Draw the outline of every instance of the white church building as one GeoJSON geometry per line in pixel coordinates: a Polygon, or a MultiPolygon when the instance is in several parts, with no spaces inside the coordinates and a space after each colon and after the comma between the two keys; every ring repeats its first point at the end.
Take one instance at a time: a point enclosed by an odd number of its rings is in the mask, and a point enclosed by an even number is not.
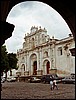
{"type": "Polygon", "coordinates": [[[68,37],[65,38],[60,40],[53,38],[55,37],[49,38],[51,37],[47,34],[47,30],[44,28],[43,30],[40,26],[39,28],[34,26],[32,26],[30,30],[30,33],[25,34],[24,41],[22,49],[17,50],[17,52],[18,64],[17,62],[18,69],[16,74],[20,76],[24,76],[39,75],[43,75],[47,74],[56,73],[59,75],[67,75],[73,73],[75,73],[75,56],[72,56],[70,50],[70,49],[75,48],[75,42],[72,34],[69,34],[68,37]]]}

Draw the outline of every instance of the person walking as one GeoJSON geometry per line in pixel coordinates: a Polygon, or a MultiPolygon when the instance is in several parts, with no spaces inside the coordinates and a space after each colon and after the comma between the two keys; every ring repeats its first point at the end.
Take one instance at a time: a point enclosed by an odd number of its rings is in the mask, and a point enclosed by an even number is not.
{"type": "Polygon", "coordinates": [[[53,80],[50,80],[50,84],[51,88],[50,86],[51,90],[53,90],[53,80]]]}
{"type": "Polygon", "coordinates": [[[58,89],[58,88],[56,80],[54,80],[53,83],[53,90],[56,86],[57,91],[58,89]]]}

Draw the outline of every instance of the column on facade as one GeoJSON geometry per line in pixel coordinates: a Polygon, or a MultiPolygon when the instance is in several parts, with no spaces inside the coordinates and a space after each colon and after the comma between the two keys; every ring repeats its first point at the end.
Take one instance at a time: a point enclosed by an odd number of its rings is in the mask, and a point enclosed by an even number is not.
{"type": "MultiPolygon", "coordinates": [[[[70,56],[71,60],[70,58],[71,65],[70,63],[71,73],[75,73],[75,56],[70,56]],[[72,66],[74,67],[71,67],[72,66]]],[[[70,70],[70,69],[69,68],[69,70],[70,70]]]]}
{"type": "Polygon", "coordinates": [[[42,70],[42,50],[40,48],[40,70],[42,70]]]}
{"type": "Polygon", "coordinates": [[[53,53],[52,47],[50,47],[50,63],[51,61],[50,65],[50,69],[52,69],[52,65],[53,53]]]}
{"type": "Polygon", "coordinates": [[[18,67],[18,72],[21,72],[21,64],[20,59],[19,57],[18,63],[19,69],[18,67]]]}
{"type": "Polygon", "coordinates": [[[29,53],[27,51],[27,57],[26,64],[27,62],[26,68],[27,66],[27,72],[28,70],[30,74],[30,64],[29,57],[29,53]]]}
{"type": "Polygon", "coordinates": [[[30,75],[33,75],[33,62],[35,62],[31,60],[30,69],[29,67],[30,73],[30,75]]]}
{"type": "Polygon", "coordinates": [[[52,52],[51,63],[51,69],[54,69],[55,65],[55,61],[54,54],[54,44],[52,44],[52,52]]]}
{"type": "Polygon", "coordinates": [[[27,71],[27,58],[26,57],[28,56],[24,55],[25,63],[24,61],[25,65],[25,71],[27,71]]]}
{"type": "Polygon", "coordinates": [[[37,70],[39,70],[39,52],[37,52],[37,70]]]}
{"type": "Polygon", "coordinates": [[[54,69],[56,69],[56,47],[54,43],[54,59],[53,57],[54,61],[54,69]]]}
{"type": "Polygon", "coordinates": [[[20,70],[22,76],[22,55],[20,55],[20,70]]]}
{"type": "Polygon", "coordinates": [[[24,58],[22,53],[21,56],[21,75],[24,76],[24,58]]]}
{"type": "Polygon", "coordinates": [[[21,66],[21,75],[24,76],[24,68],[25,67],[21,66]]]}
{"type": "Polygon", "coordinates": [[[36,36],[37,38],[37,45],[36,43],[37,47],[39,43],[38,40],[38,35],[36,36]]]}
{"type": "Polygon", "coordinates": [[[71,64],[72,66],[73,67],[70,55],[69,49],[67,49],[66,52],[66,61],[67,67],[67,71],[71,70],[71,64]]]}
{"type": "Polygon", "coordinates": [[[41,68],[43,72],[44,75],[44,66],[43,61],[44,63],[43,58],[43,49],[42,49],[41,53],[42,59],[41,57],[42,62],[41,60],[42,65],[41,68]]]}
{"type": "Polygon", "coordinates": [[[22,74],[21,70],[22,71],[21,69],[22,63],[21,64],[22,57],[21,59],[21,55],[20,53],[19,64],[19,68],[20,74],[22,74]]]}
{"type": "Polygon", "coordinates": [[[48,54],[50,61],[50,70],[51,68],[51,49],[50,44],[48,50],[48,54]]]}

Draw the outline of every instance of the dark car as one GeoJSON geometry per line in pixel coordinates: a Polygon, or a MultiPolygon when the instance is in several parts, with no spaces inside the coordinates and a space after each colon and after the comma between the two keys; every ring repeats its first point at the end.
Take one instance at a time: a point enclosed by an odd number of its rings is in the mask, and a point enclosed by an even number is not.
{"type": "Polygon", "coordinates": [[[35,77],[31,77],[30,79],[27,80],[31,83],[37,83],[41,82],[41,79],[34,76],[35,77]]]}
{"type": "Polygon", "coordinates": [[[71,76],[66,76],[63,80],[62,78],[62,83],[73,84],[75,84],[75,77],[73,77],[70,75],[71,76]]]}
{"type": "Polygon", "coordinates": [[[56,80],[58,84],[59,83],[60,83],[64,77],[61,77],[56,74],[46,74],[48,75],[43,75],[41,78],[41,82],[46,83],[50,83],[51,79],[52,81],[55,80],[56,80]]]}

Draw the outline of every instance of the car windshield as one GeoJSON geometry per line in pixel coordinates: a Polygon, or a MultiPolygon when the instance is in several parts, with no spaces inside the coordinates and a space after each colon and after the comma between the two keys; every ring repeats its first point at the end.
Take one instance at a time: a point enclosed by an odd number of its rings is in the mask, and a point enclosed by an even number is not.
{"type": "Polygon", "coordinates": [[[33,77],[34,81],[36,78],[37,77],[33,77]]]}
{"type": "Polygon", "coordinates": [[[73,79],[69,76],[67,77],[64,78],[66,79],[73,79]]]}
{"type": "Polygon", "coordinates": [[[55,74],[51,76],[54,78],[56,78],[59,77],[55,74]]]}

